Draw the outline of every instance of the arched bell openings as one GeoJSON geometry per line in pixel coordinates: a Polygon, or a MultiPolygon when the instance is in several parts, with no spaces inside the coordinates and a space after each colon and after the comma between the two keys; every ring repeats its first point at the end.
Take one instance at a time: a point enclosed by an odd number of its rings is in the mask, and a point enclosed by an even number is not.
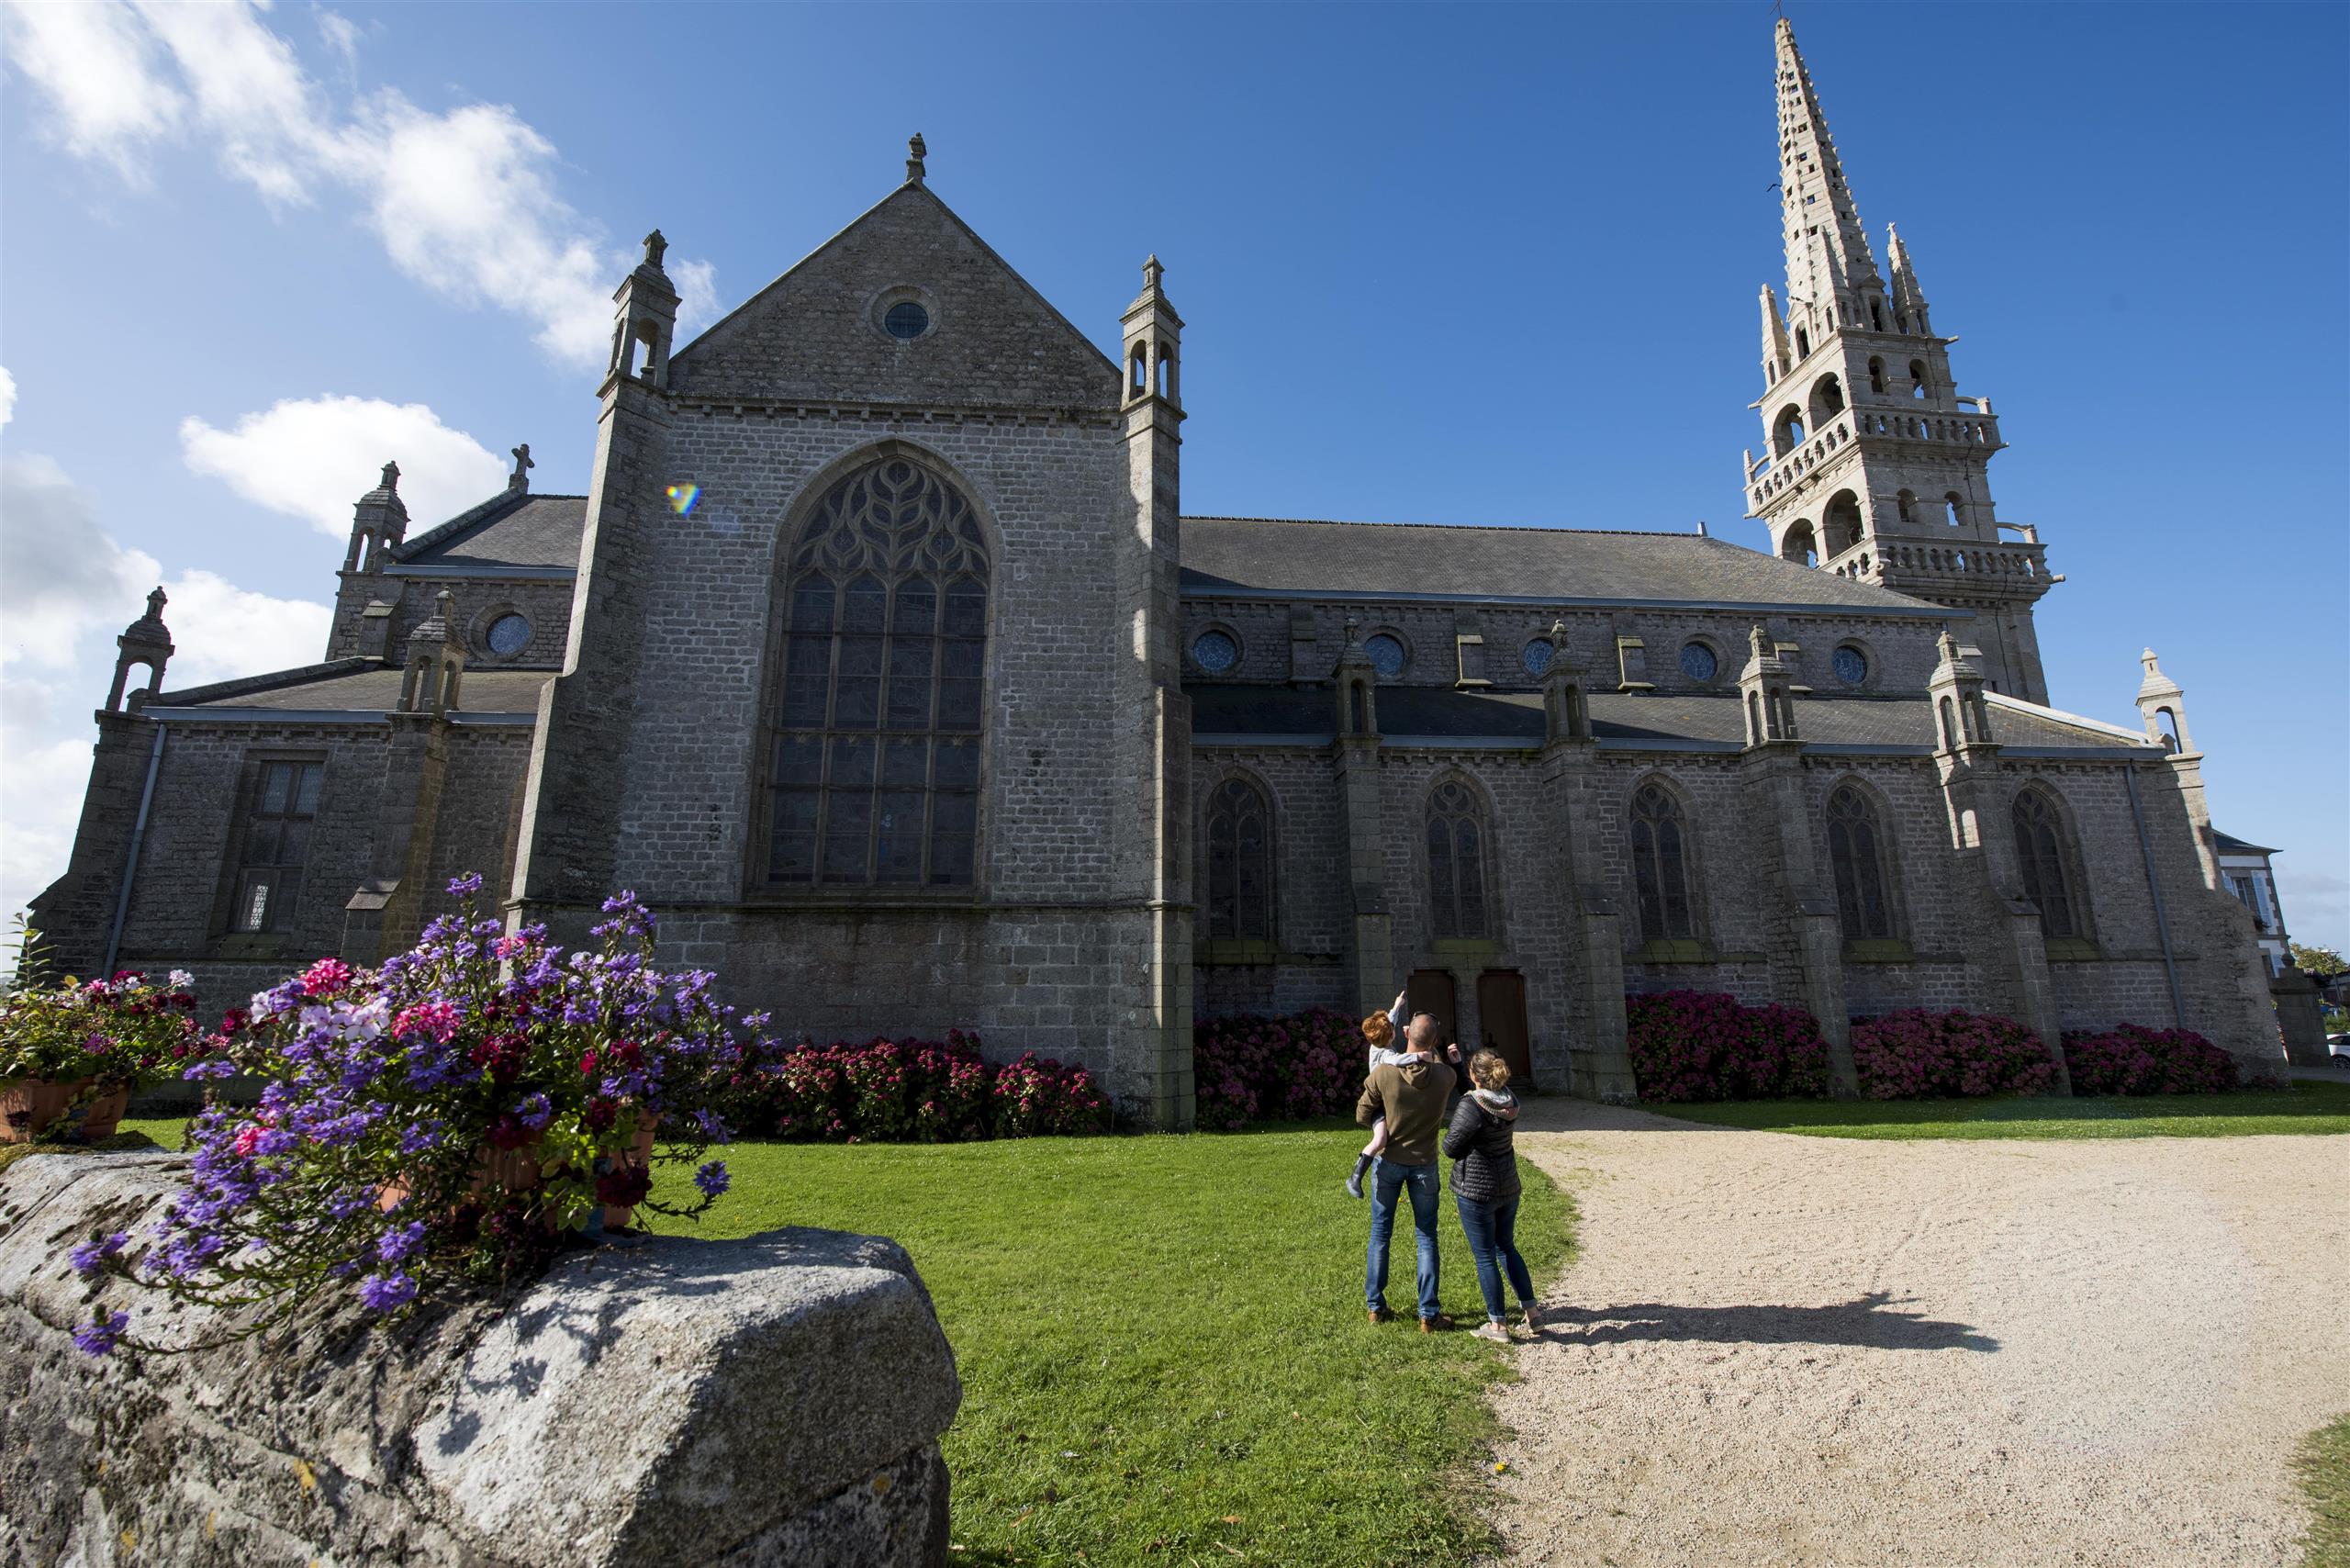
{"type": "Polygon", "coordinates": [[[1782,409],[1773,423],[1773,443],[1774,455],[1783,457],[1793,452],[1807,437],[1802,409],[1791,402],[1782,409]]]}
{"type": "Polygon", "coordinates": [[[968,889],[975,883],[990,563],[987,533],[969,497],[928,455],[895,442],[834,478],[803,518],[783,563],[779,587],[780,667],[771,708],[766,862],[757,879],[769,889],[968,889]]]}
{"type": "Polygon", "coordinates": [[[1867,367],[1870,389],[1873,394],[1883,395],[1886,390],[1885,363],[1882,357],[1871,357],[1867,367]]]}
{"type": "Polygon", "coordinates": [[[1800,520],[1790,526],[1783,539],[1780,553],[1783,557],[1807,566],[1817,566],[1819,558],[1812,525],[1808,521],[1800,520]]]}
{"type": "Polygon", "coordinates": [[[1930,396],[1926,364],[1921,360],[1912,360],[1908,367],[1910,382],[1910,395],[1917,399],[1924,399],[1930,396]]]}
{"type": "Polygon", "coordinates": [[[1888,940],[1896,935],[1890,894],[1891,879],[1885,824],[1886,819],[1872,793],[1856,781],[1847,780],[1830,792],[1825,810],[1826,836],[1842,936],[1847,943],[1888,940]]]}
{"type": "Polygon", "coordinates": [[[2040,912],[2043,936],[2053,939],[2086,938],[2088,934],[2073,852],[2073,841],[2063,807],[2050,790],[2035,783],[2018,791],[2010,813],[2023,894],[2040,912]]]}
{"type": "Polygon", "coordinates": [[[1830,420],[1844,409],[1845,402],[1840,377],[1832,373],[1821,376],[1814,385],[1809,398],[1810,429],[1823,429],[1830,420]]]}
{"type": "Polygon", "coordinates": [[[1236,771],[1216,784],[1208,793],[1203,838],[1205,847],[1204,935],[1212,940],[1271,941],[1275,909],[1273,810],[1270,793],[1257,778],[1236,771]]]}
{"type": "Polygon", "coordinates": [[[1830,501],[1823,514],[1823,555],[1831,558],[1858,544],[1866,534],[1858,499],[1851,490],[1839,491],[1830,501]]]}
{"type": "Polygon", "coordinates": [[[1695,938],[1695,919],[1691,893],[1690,854],[1691,816],[1677,792],[1661,778],[1651,778],[1636,787],[1629,801],[1628,838],[1631,856],[1634,899],[1640,936],[1644,942],[1686,941],[1695,938]]]}
{"type": "Polygon", "coordinates": [[[1425,835],[1431,934],[1436,940],[1491,939],[1496,930],[1490,892],[1491,839],[1482,794],[1465,779],[1454,776],[1439,781],[1430,792],[1426,810],[1425,835]]]}

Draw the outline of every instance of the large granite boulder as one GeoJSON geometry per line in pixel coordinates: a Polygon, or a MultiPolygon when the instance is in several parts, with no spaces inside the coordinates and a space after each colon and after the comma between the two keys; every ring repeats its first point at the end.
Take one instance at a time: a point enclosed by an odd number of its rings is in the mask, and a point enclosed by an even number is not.
{"type": "Polygon", "coordinates": [[[666,1238],[570,1255],[500,1312],[480,1305],[428,1312],[386,1329],[356,1306],[317,1307],[245,1338],[217,1343],[254,1318],[173,1306],[162,1294],[118,1281],[93,1286],[71,1273],[66,1251],[95,1232],[140,1228],[175,1184],[179,1155],[32,1155],[0,1170],[0,1562],[397,1563],[589,1568],[609,1564],[890,1565],[945,1562],[947,1479],[936,1445],[961,1396],[951,1353],[907,1253],[887,1239],[792,1227],[730,1242],[666,1238]],[[195,1349],[180,1354],[82,1355],[69,1335],[99,1305],[130,1311],[132,1338],[195,1349]]]}

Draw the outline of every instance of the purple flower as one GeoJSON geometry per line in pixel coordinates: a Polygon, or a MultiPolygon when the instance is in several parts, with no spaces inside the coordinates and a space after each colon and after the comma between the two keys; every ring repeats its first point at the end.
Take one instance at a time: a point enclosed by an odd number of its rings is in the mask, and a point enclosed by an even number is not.
{"type": "Polygon", "coordinates": [[[695,1121],[703,1137],[713,1142],[723,1144],[731,1142],[733,1130],[722,1117],[705,1109],[697,1109],[694,1113],[695,1121]]]}
{"type": "Polygon", "coordinates": [[[377,1243],[377,1255],[381,1261],[395,1265],[408,1256],[422,1241],[427,1228],[423,1221],[413,1221],[404,1226],[397,1226],[386,1233],[377,1243]]]}
{"type": "Polygon", "coordinates": [[[68,1257],[75,1272],[86,1280],[102,1271],[105,1262],[118,1255],[129,1241],[128,1233],[117,1232],[97,1241],[88,1242],[73,1249],[68,1257]]]}
{"type": "Polygon", "coordinates": [[[72,1338],[78,1350],[91,1357],[108,1355],[129,1326],[129,1314],[122,1310],[109,1316],[95,1316],[92,1321],[74,1329],[72,1338]]]}
{"type": "Polygon", "coordinates": [[[370,1274],[361,1282],[360,1295],[364,1305],[375,1311],[388,1313],[410,1302],[417,1294],[417,1282],[407,1273],[370,1274]]]}
{"type": "Polygon", "coordinates": [[[707,1161],[699,1167],[693,1180],[698,1188],[707,1196],[713,1199],[723,1194],[731,1184],[731,1176],[723,1161],[707,1161]]]}
{"type": "Polygon", "coordinates": [[[226,1059],[213,1058],[196,1062],[186,1068],[183,1074],[184,1080],[218,1079],[234,1075],[236,1070],[233,1064],[226,1059]]]}
{"type": "Polygon", "coordinates": [[[515,1114],[521,1125],[534,1132],[542,1131],[551,1120],[554,1113],[550,1099],[543,1091],[527,1095],[515,1108],[515,1114]]]}
{"type": "Polygon", "coordinates": [[[447,884],[448,893],[453,897],[464,897],[478,892],[483,885],[483,878],[478,872],[466,874],[453,879],[447,884]]]}

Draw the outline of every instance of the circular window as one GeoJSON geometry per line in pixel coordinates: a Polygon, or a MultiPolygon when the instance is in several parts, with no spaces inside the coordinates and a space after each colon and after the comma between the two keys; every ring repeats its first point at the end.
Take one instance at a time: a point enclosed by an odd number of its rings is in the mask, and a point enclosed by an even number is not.
{"type": "Polygon", "coordinates": [[[1225,632],[1213,630],[1201,633],[1194,641],[1191,650],[1193,662],[1202,669],[1211,674],[1220,674],[1231,668],[1237,661],[1239,650],[1236,640],[1225,632]]]}
{"type": "Polygon", "coordinates": [[[1551,642],[1546,637],[1538,637],[1526,644],[1522,651],[1522,664],[1527,672],[1537,677],[1544,675],[1553,662],[1556,651],[1551,642]]]}
{"type": "Polygon", "coordinates": [[[925,308],[918,302],[908,300],[892,305],[884,315],[884,326],[890,335],[901,340],[912,340],[923,334],[930,327],[930,318],[925,308]]]}
{"type": "Polygon", "coordinates": [[[1403,672],[1406,660],[1406,651],[1401,640],[1389,633],[1378,633],[1368,639],[1365,648],[1376,671],[1382,678],[1392,678],[1403,672]]]}
{"type": "Polygon", "coordinates": [[[509,613],[500,616],[490,624],[485,635],[489,650],[497,655],[509,657],[520,653],[529,644],[533,629],[527,618],[518,613],[509,613]]]}
{"type": "Polygon", "coordinates": [[[1718,673],[1718,662],[1714,651],[1704,643],[1691,642],[1684,645],[1680,652],[1679,662],[1683,673],[1693,682],[1702,684],[1711,682],[1718,673]]]}
{"type": "Polygon", "coordinates": [[[1868,659],[1859,648],[1848,644],[1837,647],[1832,655],[1831,666],[1838,678],[1849,685],[1858,686],[1865,683],[1869,671],[1868,659]]]}

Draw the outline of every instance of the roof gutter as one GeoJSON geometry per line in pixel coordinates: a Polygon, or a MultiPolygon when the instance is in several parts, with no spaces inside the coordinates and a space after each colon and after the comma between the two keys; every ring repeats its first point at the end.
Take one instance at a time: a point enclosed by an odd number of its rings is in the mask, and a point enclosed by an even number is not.
{"type": "Polygon", "coordinates": [[[110,978],[114,972],[135,879],[168,729],[166,725],[158,722],[127,858],[121,879],[100,978],[110,978]]]}

